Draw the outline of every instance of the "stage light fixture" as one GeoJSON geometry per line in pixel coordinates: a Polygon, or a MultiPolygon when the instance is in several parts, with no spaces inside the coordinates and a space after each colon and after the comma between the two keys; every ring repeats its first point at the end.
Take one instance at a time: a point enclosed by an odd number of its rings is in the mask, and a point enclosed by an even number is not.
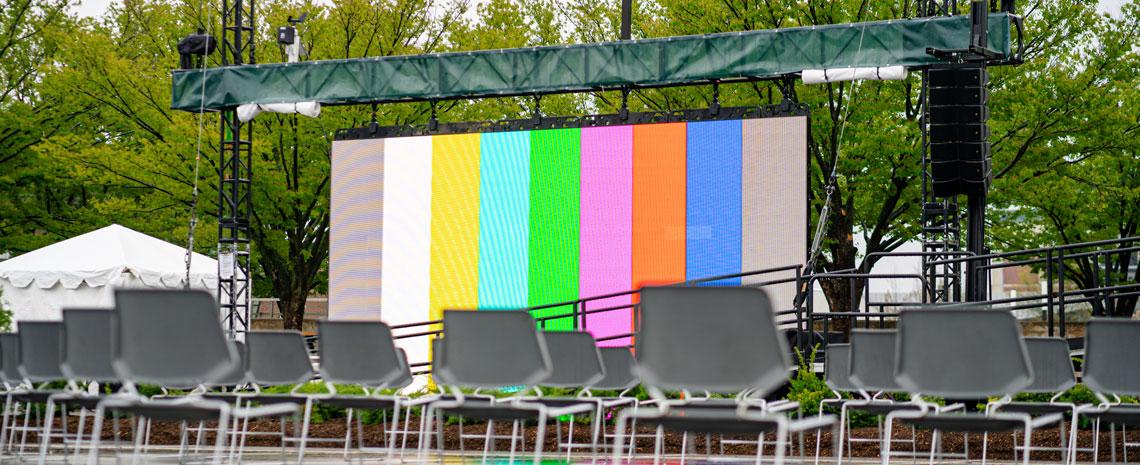
{"type": "Polygon", "coordinates": [[[213,53],[217,47],[217,42],[213,37],[205,33],[203,29],[199,28],[195,34],[189,35],[180,41],[177,46],[180,58],[180,69],[186,69],[197,68],[201,66],[201,61],[206,56],[213,53]]]}

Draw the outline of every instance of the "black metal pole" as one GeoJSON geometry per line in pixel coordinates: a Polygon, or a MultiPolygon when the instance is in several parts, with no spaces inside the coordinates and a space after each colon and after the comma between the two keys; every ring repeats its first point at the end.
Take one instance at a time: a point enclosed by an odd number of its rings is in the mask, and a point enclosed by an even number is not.
{"type": "MultiPolygon", "coordinates": [[[[986,192],[973,193],[967,196],[968,200],[967,250],[977,255],[985,255],[985,211],[987,200],[986,192]]],[[[967,292],[969,301],[987,301],[987,288],[988,284],[987,271],[982,268],[985,264],[983,260],[971,260],[968,267],[967,292]]]]}
{"type": "Polygon", "coordinates": [[[621,40],[631,40],[632,7],[632,0],[622,0],[621,24],[620,37],[621,40]]]}

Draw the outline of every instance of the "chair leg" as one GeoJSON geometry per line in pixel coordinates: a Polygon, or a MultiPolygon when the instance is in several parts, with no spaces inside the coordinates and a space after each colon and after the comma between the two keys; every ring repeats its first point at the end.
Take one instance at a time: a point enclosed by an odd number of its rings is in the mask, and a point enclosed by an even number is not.
{"type": "Polygon", "coordinates": [[[1031,444],[1033,428],[1030,419],[1025,420],[1024,441],[1025,446],[1024,450],[1023,455],[1022,465],[1029,465],[1030,457],[1031,453],[1031,444]]]}
{"type": "MultiPolygon", "coordinates": [[[[881,447],[881,465],[889,465],[891,450],[891,442],[889,438],[893,437],[892,431],[895,415],[892,413],[886,417],[883,437],[881,447]]],[[[837,445],[836,447],[842,447],[837,445]]]]}
{"type": "Polygon", "coordinates": [[[98,465],[99,451],[103,419],[105,412],[105,407],[101,405],[97,405],[93,419],[93,427],[91,435],[90,448],[88,455],[87,465],[98,465]]]}
{"type": "Polygon", "coordinates": [[[615,424],[615,430],[612,457],[612,463],[615,465],[620,465],[622,456],[624,455],[624,441],[626,422],[636,413],[624,410],[619,415],[615,424]]]}
{"type": "Polygon", "coordinates": [[[515,456],[516,448],[516,440],[520,424],[519,420],[514,420],[512,423],[512,430],[510,444],[510,449],[508,459],[508,463],[513,464],[515,456]]]}
{"type": "Polygon", "coordinates": [[[5,397],[2,423],[0,423],[0,451],[7,452],[9,448],[7,446],[7,440],[10,434],[9,420],[12,407],[12,396],[9,392],[5,397]]]}
{"type": "Polygon", "coordinates": [[[305,408],[303,414],[302,424],[300,433],[298,451],[298,463],[303,462],[307,443],[312,407],[312,398],[306,398],[305,408]]]}
{"type": "Polygon", "coordinates": [[[85,428],[85,424],[87,413],[87,408],[79,407],[79,418],[76,433],[76,439],[74,451],[74,456],[77,457],[81,453],[83,445],[83,439],[85,428]]]}
{"type": "Polygon", "coordinates": [[[493,420],[488,420],[485,431],[484,448],[482,458],[482,462],[485,464],[490,451],[492,447],[493,435],[493,420]]]}
{"type": "Polygon", "coordinates": [[[786,453],[788,439],[788,435],[786,419],[781,416],[777,422],[776,441],[776,449],[774,452],[774,465],[783,465],[786,453]]]}
{"type": "Polygon", "coordinates": [[[217,425],[216,437],[213,458],[213,465],[222,465],[225,446],[226,441],[225,441],[229,419],[229,412],[227,408],[223,408],[219,415],[217,425]]]}
{"type": "MultiPolygon", "coordinates": [[[[41,445],[38,464],[43,465],[46,461],[47,454],[50,447],[50,442],[55,406],[55,402],[49,398],[46,407],[45,420],[41,441],[41,445]]],[[[64,435],[63,440],[66,444],[66,435],[64,435]]],[[[63,420],[66,421],[66,415],[63,420]]]]}
{"type": "Polygon", "coordinates": [[[352,420],[354,412],[353,409],[349,408],[346,413],[346,434],[344,438],[344,458],[346,462],[351,462],[349,453],[352,437],[352,420]]]}
{"type": "Polygon", "coordinates": [[[536,433],[535,449],[535,453],[533,461],[533,465],[542,465],[542,457],[545,446],[545,431],[547,419],[544,412],[539,415],[536,433]]]}

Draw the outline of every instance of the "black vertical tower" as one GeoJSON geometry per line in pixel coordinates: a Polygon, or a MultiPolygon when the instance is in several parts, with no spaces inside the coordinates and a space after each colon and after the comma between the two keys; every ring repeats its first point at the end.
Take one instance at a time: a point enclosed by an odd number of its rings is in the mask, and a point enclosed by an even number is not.
{"type": "MultiPolygon", "coordinates": [[[[989,139],[988,75],[987,61],[997,56],[987,48],[988,8],[985,2],[975,0],[970,3],[971,32],[969,48],[960,50],[931,50],[932,54],[946,60],[946,64],[934,65],[925,71],[923,84],[926,95],[926,108],[922,124],[926,155],[924,159],[924,250],[946,253],[925,257],[928,262],[937,262],[950,258],[950,252],[960,252],[959,233],[960,218],[957,207],[957,197],[967,196],[967,251],[975,255],[985,255],[985,213],[988,189],[992,179],[989,139]],[[931,237],[938,237],[945,242],[940,248],[931,237]]],[[[942,264],[924,266],[927,279],[942,280],[943,288],[929,300],[958,301],[959,287],[956,280],[962,270],[942,264]]],[[[969,261],[966,272],[966,300],[980,301],[987,299],[988,289],[984,261],[969,261]]],[[[952,4],[946,11],[951,12],[957,7],[952,4]]]]}
{"type": "MultiPolygon", "coordinates": [[[[240,338],[249,326],[251,297],[249,228],[251,208],[251,152],[252,124],[243,124],[238,117],[236,108],[226,108],[220,115],[218,230],[219,281],[218,295],[223,326],[231,338],[240,338]]],[[[223,66],[256,63],[254,41],[254,0],[222,0],[223,33],[221,42],[223,66]]]]}

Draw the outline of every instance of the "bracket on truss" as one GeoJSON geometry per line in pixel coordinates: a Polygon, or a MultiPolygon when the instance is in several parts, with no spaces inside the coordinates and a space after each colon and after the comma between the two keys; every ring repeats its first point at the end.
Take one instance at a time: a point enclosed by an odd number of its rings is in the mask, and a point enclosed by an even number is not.
{"type": "Polygon", "coordinates": [[[541,110],[541,104],[542,94],[534,94],[534,102],[533,115],[532,117],[533,123],[536,127],[540,124],[542,119],[541,110]]]}
{"type": "Polygon", "coordinates": [[[434,131],[438,128],[439,124],[437,116],[437,112],[438,100],[432,100],[429,102],[430,108],[430,115],[428,125],[429,131],[434,131]]]}

